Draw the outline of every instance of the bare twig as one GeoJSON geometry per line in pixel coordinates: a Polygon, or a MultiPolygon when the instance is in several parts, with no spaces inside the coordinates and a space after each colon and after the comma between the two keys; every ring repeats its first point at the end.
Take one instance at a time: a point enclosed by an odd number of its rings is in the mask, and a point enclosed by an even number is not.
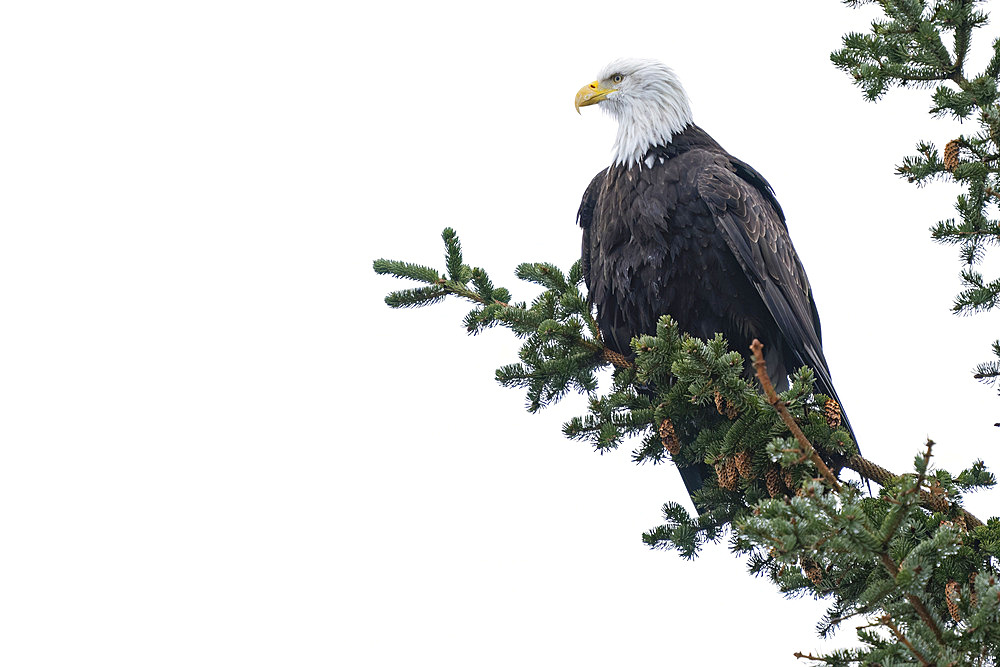
{"type": "MultiPolygon", "coordinates": [[[[931,629],[938,641],[943,641],[943,636],[940,629],[935,622],[921,599],[915,595],[911,594],[905,594],[906,598],[914,608],[921,620],[931,629]]],[[[884,551],[880,554],[880,559],[883,565],[892,577],[896,577],[899,571],[898,567],[886,551],[884,551]]]]}
{"type": "Polygon", "coordinates": [[[753,365],[768,402],[775,408],[796,439],[831,487],[837,491],[841,489],[839,481],[813,447],[789,412],[784,402],[780,399],[769,378],[762,352],[763,344],[755,338],[751,346],[753,354],[753,365]]]}

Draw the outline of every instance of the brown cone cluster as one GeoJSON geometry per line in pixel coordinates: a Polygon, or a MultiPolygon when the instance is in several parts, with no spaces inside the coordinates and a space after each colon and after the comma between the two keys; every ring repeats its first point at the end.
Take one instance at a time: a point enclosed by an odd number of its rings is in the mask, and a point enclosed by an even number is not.
{"type": "Polygon", "coordinates": [[[739,468],[734,457],[729,457],[726,461],[727,474],[732,481],[732,487],[735,489],[738,485],[740,478],[739,468]]]}
{"type": "Polygon", "coordinates": [[[769,466],[765,472],[765,482],[769,495],[773,498],[782,497],[785,492],[785,488],[781,479],[781,474],[777,466],[769,466]]]}
{"type": "Polygon", "coordinates": [[[731,420],[736,418],[738,416],[738,412],[736,408],[729,400],[724,398],[718,391],[714,391],[714,399],[716,408],[720,415],[724,415],[731,420]]]}
{"type": "Polygon", "coordinates": [[[801,563],[804,574],[809,578],[813,585],[818,587],[822,583],[823,577],[823,570],[814,560],[807,558],[802,558],[801,563]]]}
{"type": "Polygon", "coordinates": [[[960,145],[958,140],[951,140],[946,145],[944,151],[944,166],[948,171],[953,172],[959,163],[959,153],[960,145]]]}
{"type": "Polygon", "coordinates": [[[959,587],[958,583],[952,580],[947,583],[945,589],[947,608],[951,616],[956,623],[960,622],[961,619],[957,601],[959,597],[959,587]]]}
{"type": "Polygon", "coordinates": [[[734,490],[738,488],[740,475],[738,468],[734,458],[729,457],[715,464],[715,469],[720,487],[727,490],[734,490]]]}
{"type": "Polygon", "coordinates": [[[659,429],[659,435],[664,448],[672,455],[676,456],[680,450],[680,444],[673,425],[670,419],[664,419],[661,423],[659,429]]]}
{"type": "Polygon", "coordinates": [[[735,455],[734,459],[739,475],[744,478],[749,479],[753,478],[753,470],[751,457],[749,452],[740,452],[735,455]]]}
{"type": "Polygon", "coordinates": [[[824,406],[824,416],[830,428],[834,429],[840,426],[842,422],[842,415],[840,406],[838,402],[832,399],[828,399],[824,406]]]}

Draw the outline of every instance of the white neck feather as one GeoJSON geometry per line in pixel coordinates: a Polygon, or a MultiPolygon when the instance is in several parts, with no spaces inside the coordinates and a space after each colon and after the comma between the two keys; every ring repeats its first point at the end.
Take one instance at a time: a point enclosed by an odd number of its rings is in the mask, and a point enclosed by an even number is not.
{"type": "Polygon", "coordinates": [[[655,146],[669,144],[676,135],[692,124],[692,114],[686,93],[672,70],[656,61],[623,60],[612,63],[601,74],[606,76],[619,72],[628,72],[626,80],[616,93],[612,93],[599,105],[618,120],[618,132],[613,151],[614,164],[629,167],[640,162],[649,149],[655,146]]]}

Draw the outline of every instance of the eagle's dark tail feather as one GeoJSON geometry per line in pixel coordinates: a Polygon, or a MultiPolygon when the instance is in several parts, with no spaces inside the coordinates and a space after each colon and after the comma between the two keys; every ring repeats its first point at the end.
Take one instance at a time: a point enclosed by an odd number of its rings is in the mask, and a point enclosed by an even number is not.
{"type": "MultiPolygon", "coordinates": [[[[681,465],[678,462],[676,466],[682,478],[689,496],[693,498],[695,492],[702,488],[704,484],[704,480],[710,476],[710,469],[708,465],[703,462],[698,462],[691,465],[681,465]]],[[[655,404],[657,393],[656,388],[651,384],[645,384],[638,387],[637,391],[641,395],[648,397],[655,404]]],[[[696,511],[700,514],[702,509],[695,504],[696,511]]]]}
{"type": "MultiPolygon", "coordinates": [[[[704,479],[710,475],[710,470],[708,465],[702,462],[700,462],[694,465],[681,467],[677,466],[688,493],[693,499],[694,493],[703,487],[704,483],[704,479]]],[[[699,514],[701,513],[701,508],[695,503],[695,507],[699,514]]]]}

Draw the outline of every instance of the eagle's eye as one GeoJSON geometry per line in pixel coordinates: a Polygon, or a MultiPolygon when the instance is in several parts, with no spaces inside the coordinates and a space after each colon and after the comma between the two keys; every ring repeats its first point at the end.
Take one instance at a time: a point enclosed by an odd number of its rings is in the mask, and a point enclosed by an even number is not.
{"type": "Polygon", "coordinates": [[[616,74],[612,76],[612,82],[616,84],[620,84],[623,80],[624,76],[620,74],[616,74]]]}

